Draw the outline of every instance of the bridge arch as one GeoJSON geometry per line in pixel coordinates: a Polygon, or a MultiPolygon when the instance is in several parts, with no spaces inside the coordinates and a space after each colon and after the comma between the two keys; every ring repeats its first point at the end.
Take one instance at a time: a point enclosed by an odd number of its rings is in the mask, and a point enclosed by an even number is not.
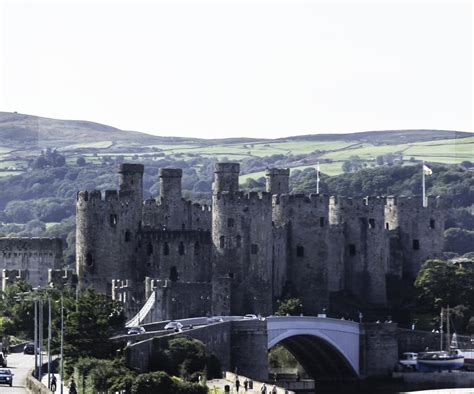
{"type": "Polygon", "coordinates": [[[296,359],[310,376],[314,378],[323,377],[346,378],[359,376],[359,327],[357,323],[333,319],[309,317],[277,317],[268,319],[267,327],[268,335],[268,350],[277,344],[279,344],[286,348],[296,359]]]}

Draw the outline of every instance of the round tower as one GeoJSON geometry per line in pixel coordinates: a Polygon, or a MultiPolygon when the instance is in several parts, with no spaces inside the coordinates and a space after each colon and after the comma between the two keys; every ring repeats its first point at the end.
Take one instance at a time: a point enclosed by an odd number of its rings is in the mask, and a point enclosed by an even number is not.
{"type": "Polygon", "coordinates": [[[120,165],[118,170],[119,176],[119,186],[120,192],[129,192],[134,195],[137,200],[141,203],[143,200],[143,180],[144,166],[141,164],[135,164],[125,163],[120,165]]]}
{"type": "Polygon", "coordinates": [[[266,191],[272,194],[272,195],[277,194],[289,194],[289,178],[290,172],[289,168],[284,169],[276,168],[266,168],[266,191]]]}
{"type": "Polygon", "coordinates": [[[214,178],[213,193],[228,192],[237,192],[239,189],[239,181],[240,165],[237,163],[216,163],[214,168],[215,180],[214,178]]]}
{"type": "Polygon", "coordinates": [[[181,185],[182,175],[182,169],[166,168],[162,168],[159,173],[160,179],[160,194],[161,200],[181,200],[182,196],[182,189],[181,185]]]}

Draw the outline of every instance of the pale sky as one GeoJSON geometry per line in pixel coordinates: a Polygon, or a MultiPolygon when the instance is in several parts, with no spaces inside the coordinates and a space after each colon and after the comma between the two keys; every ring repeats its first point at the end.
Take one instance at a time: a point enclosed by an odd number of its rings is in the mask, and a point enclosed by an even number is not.
{"type": "Polygon", "coordinates": [[[129,130],[135,130],[160,135],[189,136],[205,138],[230,137],[279,137],[301,134],[423,128],[472,131],[473,121],[473,48],[473,6],[471,2],[437,1],[380,1],[374,2],[340,1],[213,1],[209,2],[191,1],[123,1],[29,2],[0,0],[0,111],[10,111],[56,118],[90,120],[129,130]]]}

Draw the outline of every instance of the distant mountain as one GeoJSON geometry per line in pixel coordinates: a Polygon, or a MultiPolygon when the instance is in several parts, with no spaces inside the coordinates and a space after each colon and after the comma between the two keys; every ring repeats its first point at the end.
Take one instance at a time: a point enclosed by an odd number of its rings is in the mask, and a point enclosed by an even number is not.
{"type": "Polygon", "coordinates": [[[196,138],[166,137],[156,136],[140,132],[122,130],[106,125],[93,122],[77,120],[61,120],[10,112],[0,112],[0,145],[20,149],[24,149],[52,147],[59,148],[80,143],[94,143],[100,141],[110,141],[112,145],[140,146],[158,144],[192,144],[196,146],[227,145],[289,141],[352,141],[356,143],[385,144],[394,144],[430,141],[438,139],[446,139],[470,137],[473,133],[457,131],[431,130],[410,130],[378,131],[338,134],[320,134],[302,135],[276,139],[233,138],[212,140],[196,138]]]}
{"type": "Polygon", "coordinates": [[[17,113],[0,112],[0,144],[6,146],[17,147],[54,147],[59,148],[63,146],[80,143],[90,143],[102,140],[108,140],[114,143],[122,143],[142,145],[157,143],[161,143],[170,141],[176,143],[183,139],[177,138],[173,138],[159,137],[140,132],[126,131],[102,124],[93,122],[77,120],[63,120],[53,119],[17,113]]]}

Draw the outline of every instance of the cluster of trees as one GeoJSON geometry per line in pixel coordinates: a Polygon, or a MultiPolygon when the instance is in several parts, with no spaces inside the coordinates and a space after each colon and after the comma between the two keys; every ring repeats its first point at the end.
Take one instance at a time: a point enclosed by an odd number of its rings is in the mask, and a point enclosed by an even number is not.
{"type": "MultiPolygon", "coordinates": [[[[127,368],[123,356],[117,356],[116,346],[107,339],[123,330],[125,319],[122,304],[90,288],[76,296],[75,292],[67,289],[63,289],[64,315],[64,352],[66,377],[74,375],[80,387],[92,392],[109,392],[124,391],[128,393],[167,393],[196,394],[207,393],[206,387],[197,383],[199,374],[203,378],[221,376],[220,364],[215,356],[207,354],[203,343],[188,337],[182,337],[158,343],[154,353],[152,373],[147,374],[139,374],[127,368]]],[[[18,282],[7,287],[5,291],[0,293],[0,339],[12,336],[29,340],[33,337],[34,317],[33,301],[24,294],[33,292],[30,284],[18,282]]],[[[51,345],[54,353],[59,353],[60,311],[60,291],[50,291],[53,321],[53,339],[51,345]]],[[[44,309],[44,316],[47,316],[47,304],[45,296],[44,309]]],[[[44,332],[47,336],[47,319],[44,319],[44,332]]]]}
{"type": "Polygon", "coordinates": [[[430,313],[436,321],[441,309],[450,306],[454,316],[456,328],[462,332],[474,334],[474,258],[470,261],[465,261],[461,263],[454,263],[449,261],[437,260],[427,260],[423,265],[419,272],[415,282],[415,286],[418,291],[419,302],[416,309],[420,313],[430,313]]]}

